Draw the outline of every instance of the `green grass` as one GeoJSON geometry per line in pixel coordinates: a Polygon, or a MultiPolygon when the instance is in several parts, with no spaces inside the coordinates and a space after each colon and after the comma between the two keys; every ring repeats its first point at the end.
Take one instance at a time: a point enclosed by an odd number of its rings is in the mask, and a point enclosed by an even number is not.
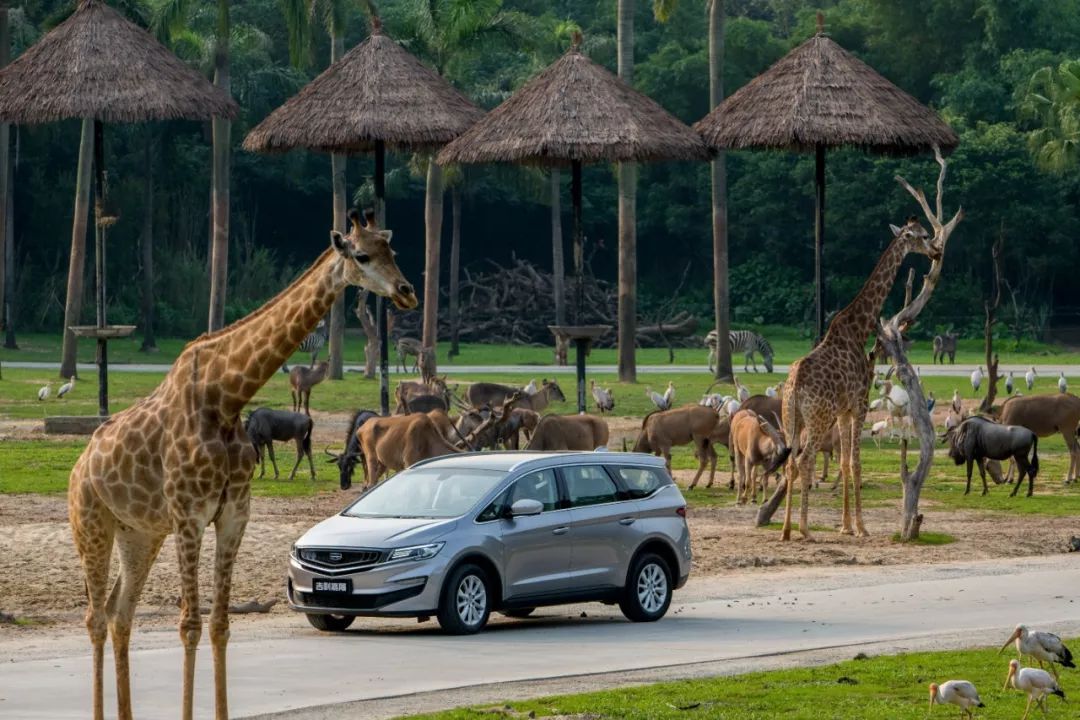
{"type": "MultiPolygon", "coordinates": [[[[928,532],[920,532],[919,538],[914,541],[914,544],[935,546],[951,544],[956,541],[955,537],[946,533],[928,532]]],[[[892,537],[893,542],[901,542],[900,534],[896,532],[892,537]]]]}
{"type": "MultiPolygon", "coordinates": [[[[440,346],[439,363],[449,369],[456,365],[525,365],[548,366],[552,364],[553,346],[494,345],[464,342],[460,355],[451,361],[446,357],[447,344],[440,346]]],[[[996,346],[1003,364],[1080,364],[1080,353],[1059,345],[1026,341],[1017,346],[1010,340],[998,340],[996,346]]],[[[190,338],[158,338],[158,353],[140,352],[141,336],[137,333],[133,337],[109,342],[110,363],[171,363],[190,338]]],[[[58,334],[18,334],[19,351],[0,348],[0,361],[24,361],[59,362],[63,338],[58,334]]],[[[782,326],[767,326],[754,328],[765,335],[773,346],[777,364],[786,364],[808,352],[812,345],[799,329],[782,326]]],[[[972,365],[985,362],[982,337],[959,340],[956,360],[958,364],[972,365]]],[[[675,348],[675,364],[705,364],[707,351],[700,344],[692,348],[675,348]]],[[[363,343],[362,331],[354,328],[347,332],[346,348],[347,362],[360,363],[363,343]]],[[[660,347],[637,350],[637,362],[644,365],[660,365],[669,363],[668,351],[660,347]]],[[[933,359],[930,340],[919,340],[909,355],[913,365],[930,365],[933,359]]],[[[616,364],[615,348],[599,348],[592,351],[589,362],[599,364],[616,364]]],[[[94,362],[95,346],[91,340],[79,340],[79,362],[94,362]]],[[[741,368],[743,359],[740,355],[734,359],[736,369],[741,368]]]]}
{"type": "MultiPolygon", "coordinates": [[[[722,718],[726,720],[761,720],[779,718],[794,720],[920,720],[955,717],[957,710],[954,706],[937,706],[928,714],[928,684],[953,679],[967,679],[975,684],[986,707],[977,711],[977,717],[987,720],[1006,719],[1013,720],[1023,714],[1027,696],[1015,690],[1002,690],[1009,659],[990,648],[964,651],[919,653],[869,658],[816,667],[754,673],[737,676],[670,682],[598,692],[513,702],[500,713],[489,707],[463,708],[432,714],[408,716],[411,720],[473,720],[486,717],[538,717],[585,714],[592,718],[637,720],[689,720],[722,718]]],[[[1074,717],[1071,710],[1054,696],[1049,704],[1051,717],[1074,717]]]]}

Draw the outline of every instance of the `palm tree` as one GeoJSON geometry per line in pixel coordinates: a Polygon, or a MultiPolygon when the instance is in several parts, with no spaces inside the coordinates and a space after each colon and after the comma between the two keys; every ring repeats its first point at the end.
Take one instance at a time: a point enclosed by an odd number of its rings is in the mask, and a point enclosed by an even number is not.
{"type": "MultiPolygon", "coordinates": [[[[715,379],[730,382],[733,378],[729,332],[728,245],[726,160],[724,152],[719,152],[711,165],[714,297],[715,326],[718,341],[716,354],[715,379]]],[[[715,108],[723,99],[723,74],[725,39],[725,0],[708,0],[709,24],[709,71],[710,109],[715,108]]]]}
{"type": "MultiPolygon", "coordinates": [[[[323,24],[331,39],[331,51],[330,64],[334,63],[344,55],[344,39],[346,24],[347,0],[284,0],[283,4],[289,35],[290,56],[294,65],[304,66],[310,53],[311,43],[311,19],[317,15],[321,16],[323,24]]],[[[329,346],[330,378],[336,380],[343,379],[345,312],[345,293],[341,293],[330,309],[329,346]]],[[[336,153],[331,155],[332,190],[333,196],[333,228],[345,233],[347,207],[346,192],[346,157],[336,153]]]]}
{"type": "Polygon", "coordinates": [[[1034,74],[1029,84],[1029,90],[1022,107],[1027,115],[1036,119],[1041,127],[1029,133],[1029,144],[1039,165],[1054,172],[1059,172],[1076,167],[1080,158],[1080,60],[1070,60],[1062,63],[1056,70],[1050,67],[1042,68],[1034,74]]]}
{"type": "MultiPolygon", "coordinates": [[[[631,163],[619,163],[618,170],[618,298],[617,322],[618,374],[620,382],[636,383],[636,363],[635,354],[636,332],[637,271],[636,266],[636,167],[631,163]]],[[[634,61],[633,57],[635,0],[617,0],[617,74],[629,85],[633,84],[634,61]]]]}
{"type": "MultiPolygon", "coordinates": [[[[9,247],[13,240],[7,232],[7,217],[12,208],[7,204],[10,160],[9,155],[10,125],[4,122],[0,127],[0,328],[4,329],[7,336],[12,339],[11,343],[5,342],[6,347],[13,343],[13,337],[8,296],[12,291],[11,285],[13,274],[10,264],[13,260],[9,247]]],[[[1,2],[0,7],[0,67],[6,66],[10,58],[11,41],[10,30],[10,12],[7,2],[1,2]]]]}
{"type": "MultiPolygon", "coordinates": [[[[224,324],[224,313],[228,268],[230,191],[230,143],[231,121],[216,117],[212,121],[212,138],[213,148],[211,206],[211,281],[208,326],[209,331],[220,329],[224,324]]],[[[216,0],[213,53],[214,83],[227,93],[231,91],[229,60],[229,42],[231,34],[229,0],[216,0]]],[[[167,37],[179,32],[188,21],[195,8],[195,0],[165,0],[156,7],[153,28],[160,37],[167,37]]]]}

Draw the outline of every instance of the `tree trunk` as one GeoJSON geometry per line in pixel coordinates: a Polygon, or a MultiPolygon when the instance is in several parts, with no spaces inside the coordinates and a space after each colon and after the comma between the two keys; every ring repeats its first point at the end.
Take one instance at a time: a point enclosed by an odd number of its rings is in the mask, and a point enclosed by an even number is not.
{"type": "Polygon", "coordinates": [[[77,375],[77,337],[67,328],[80,324],[84,291],[84,278],[86,254],[86,243],[91,182],[93,143],[93,119],[83,119],[77,170],[71,245],[66,295],[62,357],[60,377],[69,378],[77,375]]]}
{"type": "MultiPolygon", "coordinates": [[[[342,291],[331,306],[329,333],[329,377],[333,380],[343,380],[345,325],[345,312],[346,292],[342,291]]],[[[347,231],[346,167],[346,156],[334,153],[331,157],[333,204],[333,227],[343,233],[347,231]]],[[[344,37],[340,34],[332,39],[331,50],[331,65],[344,54],[344,37]]]]}
{"type": "Polygon", "coordinates": [[[984,302],[985,319],[984,324],[984,346],[988,380],[987,393],[979,406],[979,411],[985,413],[990,411],[996,398],[999,377],[998,372],[999,367],[998,356],[993,350],[993,331],[997,321],[996,313],[1001,301],[1001,286],[1003,282],[1000,260],[1004,239],[1004,231],[1003,226],[999,236],[992,246],[991,251],[994,275],[993,282],[993,294],[991,299],[984,302]]]}
{"type": "Polygon", "coordinates": [[[376,368],[380,353],[380,345],[377,324],[368,302],[368,298],[371,293],[365,289],[359,293],[354,311],[361,324],[366,337],[364,365],[365,365],[364,375],[365,379],[374,379],[376,375],[376,368]]]}
{"type": "MultiPolygon", "coordinates": [[[[0,198],[4,199],[0,207],[0,274],[0,326],[5,330],[5,347],[16,347],[12,325],[10,296],[13,292],[14,263],[13,252],[13,239],[8,231],[8,215],[14,210],[8,202],[10,174],[10,125],[4,122],[0,127],[0,198]]],[[[0,4],[0,67],[6,66],[9,62],[11,45],[10,30],[10,14],[7,2],[0,4]]]]}
{"type": "MultiPolygon", "coordinates": [[[[212,121],[213,153],[213,192],[212,215],[213,228],[212,239],[210,306],[208,327],[211,332],[224,327],[225,301],[228,272],[230,188],[230,121],[216,116],[212,121]]],[[[215,62],[214,84],[229,93],[231,88],[228,46],[230,35],[229,0],[218,0],[217,21],[214,56],[215,62]]]]}
{"type": "MultiPolygon", "coordinates": [[[[433,350],[437,349],[438,333],[439,277],[441,232],[443,209],[443,183],[441,167],[431,158],[428,163],[425,199],[425,266],[422,345],[433,350]]],[[[430,368],[432,374],[436,374],[436,368],[430,368]]]]}
{"type": "MultiPolygon", "coordinates": [[[[629,163],[620,163],[618,173],[618,308],[617,315],[618,373],[620,382],[636,383],[636,367],[635,354],[637,282],[636,253],[636,167],[629,163]]],[[[635,0],[618,0],[617,11],[617,55],[618,75],[629,85],[633,85],[633,64],[635,0]]]]}
{"type": "MultiPolygon", "coordinates": [[[[720,381],[729,382],[734,380],[729,333],[730,323],[728,249],[727,184],[725,153],[721,151],[713,161],[711,168],[712,189],[711,193],[712,209],[714,297],[715,327],[717,335],[715,378],[720,381]]],[[[725,37],[725,0],[711,0],[709,10],[709,52],[710,108],[715,108],[723,99],[723,76],[725,37]]]]}
{"type": "MultiPolygon", "coordinates": [[[[18,349],[15,333],[14,320],[16,301],[15,246],[13,204],[16,161],[9,158],[4,175],[6,179],[6,187],[2,193],[4,209],[4,244],[6,257],[5,268],[5,338],[4,347],[8,349],[18,349]]],[[[16,129],[15,146],[17,159],[18,141],[18,132],[16,129]]]]}
{"type": "Polygon", "coordinates": [[[553,282],[553,289],[555,309],[555,324],[559,326],[565,325],[566,321],[565,293],[564,280],[565,276],[563,239],[561,221],[561,194],[560,171],[555,167],[550,173],[551,230],[552,236],[553,282]]]}
{"type": "Polygon", "coordinates": [[[460,283],[460,235],[461,201],[460,180],[451,190],[452,208],[452,233],[451,238],[449,308],[450,320],[451,346],[448,356],[452,358],[459,355],[460,309],[459,287],[460,283]]]}
{"type": "Polygon", "coordinates": [[[144,220],[141,240],[142,272],[142,319],[144,339],[140,351],[145,352],[157,352],[153,326],[154,318],[153,236],[154,230],[154,190],[153,167],[153,146],[156,133],[148,127],[144,155],[145,186],[144,191],[144,220]]]}

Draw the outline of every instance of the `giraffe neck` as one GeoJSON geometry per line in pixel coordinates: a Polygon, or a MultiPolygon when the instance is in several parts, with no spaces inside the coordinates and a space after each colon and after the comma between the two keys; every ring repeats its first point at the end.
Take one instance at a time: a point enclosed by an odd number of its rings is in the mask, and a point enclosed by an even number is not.
{"type": "Polygon", "coordinates": [[[222,424],[233,424],[241,410],[282,365],[328,311],[336,297],[347,285],[334,250],[327,250],[302,276],[256,311],[220,331],[197,338],[185,348],[170,374],[172,380],[183,388],[183,395],[194,409],[215,411],[222,424]]]}
{"type": "Polygon", "coordinates": [[[895,237],[879,260],[873,271],[853,301],[835,316],[828,329],[822,344],[836,344],[841,343],[854,345],[862,353],[866,342],[870,335],[876,332],[881,311],[885,300],[895,280],[896,275],[907,252],[904,241],[895,237]]]}

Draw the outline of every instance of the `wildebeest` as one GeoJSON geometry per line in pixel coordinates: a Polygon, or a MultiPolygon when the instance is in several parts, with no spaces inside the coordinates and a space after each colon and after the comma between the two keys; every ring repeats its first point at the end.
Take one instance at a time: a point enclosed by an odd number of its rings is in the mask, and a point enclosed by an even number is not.
{"type": "Polygon", "coordinates": [[[354,415],[350,423],[344,450],[339,454],[333,454],[328,448],[325,453],[331,457],[329,461],[337,464],[339,471],[339,482],[341,490],[347,490],[351,487],[353,474],[357,463],[363,461],[357,430],[367,421],[374,418],[380,417],[378,413],[365,409],[360,409],[354,415]]]}
{"type": "Polygon", "coordinates": [[[261,467],[259,479],[265,476],[265,454],[269,454],[273,466],[275,479],[280,476],[273,450],[273,441],[283,441],[294,440],[296,444],[296,461],[288,479],[293,480],[299,466],[305,455],[308,459],[312,480],[316,478],[311,452],[312,419],[307,414],[264,408],[256,408],[245,422],[245,430],[256,451],[261,467]]]}
{"type": "Polygon", "coordinates": [[[527,450],[548,451],[556,450],[569,451],[590,451],[607,445],[609,438],[609,430],[606,421],[598,417],[587,415],[548,415],[541,418],[526,448],[527,450]]]}
{"type": "Polygon", "coordinates": [[[985,463],[987,459],[996,460],[1012,459],[1019,469],[1019,476],[1010,496],[1015,496],[1026,474],[1029,482],[1027,497],[1032,496],[1034,479],[1038,472],[1039,464],[1037,452],[1038,436],[1026,428],[1013,425],[1003,425],[986,418],[976,416],[966,419],[955,428],[949,430],[942,439],[949,443],[948,454],[958,466],[967,462],[967,481],[965,496],[970,490],[973,462],[978,465],[983,485],[983,496],[988,492],[985,463]]]}

